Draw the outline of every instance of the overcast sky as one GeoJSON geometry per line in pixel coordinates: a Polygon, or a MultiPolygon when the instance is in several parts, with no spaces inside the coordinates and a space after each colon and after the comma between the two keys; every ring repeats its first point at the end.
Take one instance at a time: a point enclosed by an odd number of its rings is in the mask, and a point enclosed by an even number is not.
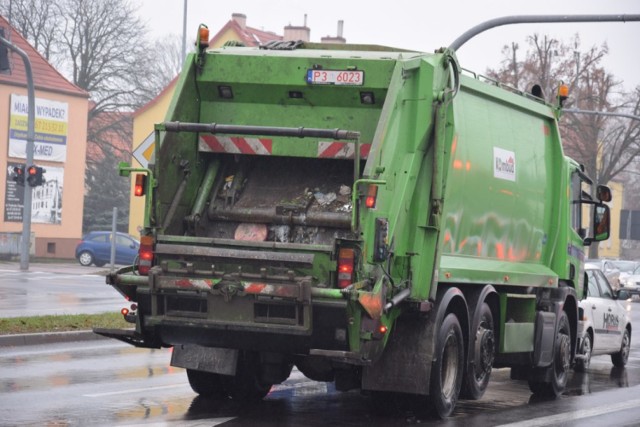
{"type": "MultiPolygon", "coordinates": [[[[321,36],[336,36],[338,19],[344,21],[343,35],[349,43],[378,44],[430,52],[440,47],[447,46],[468,29],[486,20],[508,15],[551,14],[640,14],[640,0],[451,0],[445,1],[407,0],[237,0],[230,2],[203,0],[187,0],[187,39],[193,41],[198,24],[203,23],[209,27],[212,37],[231,17],[232,13],[246,14],[248,26],[281,34],[285,25],[302,26],[307,14],[307,25],[311,30],[311,41],[320,41],[321,36]]],[[[502,59],[501,49],[514,40],[524,49],[526,36],[534,33],[545,34],[568,42],[575,33],[580,33],[583,51],[594,45],[608,44],[610,52],[604,66],[623,83],[626,91],[640,85],[640,22],[621,23],[523,24],[495,28],[475,37],[458,50],[458,57],[463,67],[483,74],[488,67],[496,68],[502,59]]],[[[134,0],[141,5],[140,12],[154,39],[169,33],[182,35],[184,0],[134,0]]]]}

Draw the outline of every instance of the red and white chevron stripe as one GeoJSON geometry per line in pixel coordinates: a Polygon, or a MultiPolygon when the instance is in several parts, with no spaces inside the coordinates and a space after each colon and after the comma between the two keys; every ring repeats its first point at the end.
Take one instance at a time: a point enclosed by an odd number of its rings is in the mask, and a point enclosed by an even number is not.
{"type": "Polygon", "coordinates": [[[200,135],[199,142],[199,150],[204,151],[222,153],[242,154],[263,155],[272,155],[272,139],[254,138],[232,137],[226,137],[214,135],[200,135]]]}
{"type": "MultiPolygon", "coordinates": [[[[338,141],[324,142],[322,141],[318,143],[318,158],[353,158],[355,154],[355,144],[351,142],[336,142],[338,141]]],[[[360,154],[361,158],[367,158],[372,144],[366,144],[360,144],[360,154]]]]}

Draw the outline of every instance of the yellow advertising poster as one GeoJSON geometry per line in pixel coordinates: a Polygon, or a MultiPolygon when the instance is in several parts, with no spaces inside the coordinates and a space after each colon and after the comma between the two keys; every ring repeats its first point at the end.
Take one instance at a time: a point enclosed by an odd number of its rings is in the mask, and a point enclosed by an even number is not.
{"type": "MultiPolygon", "coordinates": [[[[33,156],[34,160],[43,160],[57,162],[64,162],[66,158],[68,123],[68,103],[36,98],[35,103],[35,126],[34,151],[33,156]]],[[[28,121],[28,100],[27,96],[12,94],[9,125],[9,157],[26,159],[26,148],[28,121]]]]}

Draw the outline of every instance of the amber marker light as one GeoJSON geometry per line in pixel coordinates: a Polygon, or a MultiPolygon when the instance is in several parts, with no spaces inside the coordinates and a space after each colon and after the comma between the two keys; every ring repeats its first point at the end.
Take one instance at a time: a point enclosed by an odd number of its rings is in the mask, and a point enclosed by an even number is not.
{"type": "Polygon", "coordinates": [[[558,89],[558,96],[566,98],[569,96],[569,90],[568,86],[563,84],[564,85],[560,85],[558,89]]]}
{"type": "Polygon", "coordinates": [[[198,39],[199,47],[204,48],[208,47],[209,45],[209,30],[207,26],[203,24],[201,24],[198,29],[198,39]]]}

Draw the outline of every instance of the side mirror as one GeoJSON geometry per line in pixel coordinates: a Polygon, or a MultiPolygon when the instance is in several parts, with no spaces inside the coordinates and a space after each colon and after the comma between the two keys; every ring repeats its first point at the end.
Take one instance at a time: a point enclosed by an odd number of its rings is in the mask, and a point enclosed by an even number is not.
{"type": "Polygon", "coordinates": [[[627,300],[631,298],[631,294],[627,291],[622,289],[617,292],[617,299],[620,300],[627,300]]]}
{"type": "Polygon", "coordinates": [[[610,233],[610,211],[608,206],[603,204],[595,205],[593,222],[594,226],[594,230],[595,240],[597,241],[608,240],[610,233]]]}
{"type": "Polygon", "coordinates": [[[594,204],[593,215],[593,237],[589,237],[584,240],[584,245],[590,245],[594,241],[603,241],[608,239],[610,235],[610,211],[608,206],[601,203],[594,204]]]}

